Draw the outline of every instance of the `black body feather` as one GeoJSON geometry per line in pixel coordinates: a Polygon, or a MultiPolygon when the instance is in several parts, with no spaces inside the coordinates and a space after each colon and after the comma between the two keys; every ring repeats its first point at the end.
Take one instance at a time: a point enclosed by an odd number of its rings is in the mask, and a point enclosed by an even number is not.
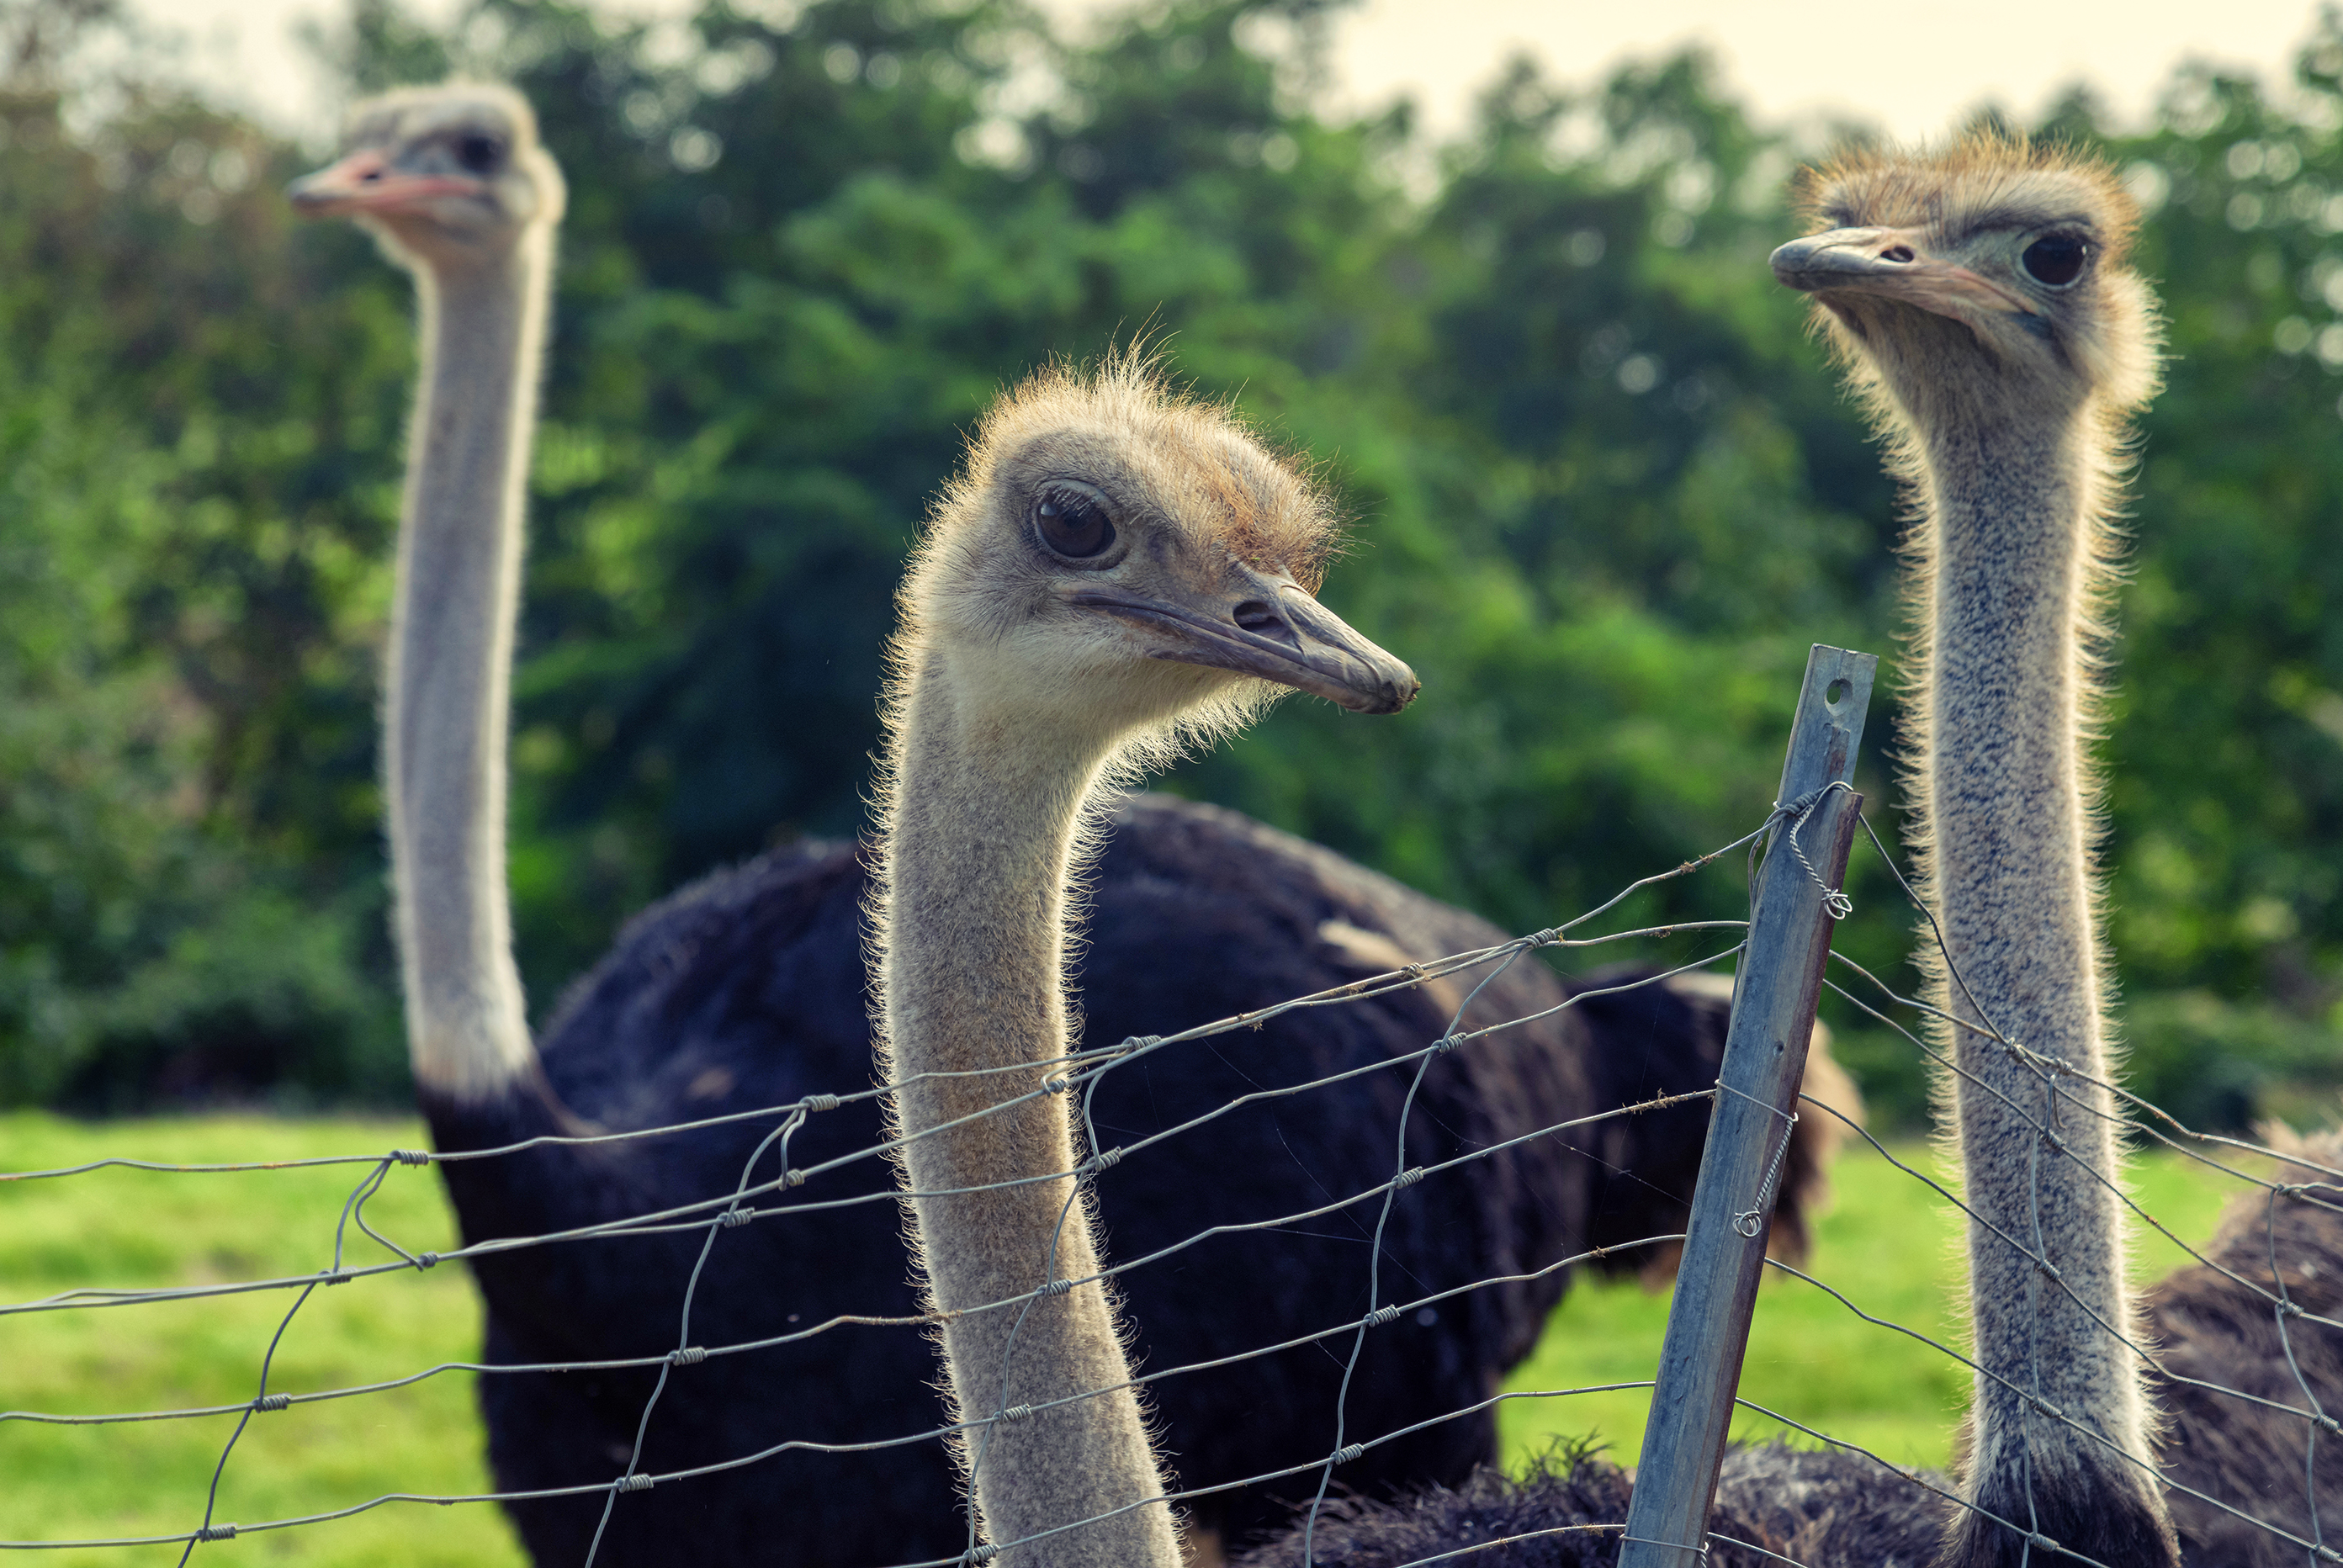
{"type": "MultiPolygon", "coordinates": [[[[1393,1501],[1345,1496],[1322,1512],[1310,1543],[1313,1568],[1389,1568],[1463,1551],[1459,1568],[1608,1568],[1618,1562],[1633,1484],[1624,1471],[1582,1446],[1561,1449],[1518,1481],[1482,1469],[1458,1488],[1431,1487],[1393,1501]]],[[[1710,1522],[1708,1568],[1771,1568],[1785,1559],[1808,1568],[1927,1568],[1935,1555],[1946,1506],[1937,1493],[1855,1454],[1764,1444],[1727,1452],[1710,1522]]],[[[1297,1526],[1238,1560],[1234,1568],[1302,1568],[1303,1531],[1297,1526]]]]}
{"type": "MultiPolygon", "coordinates": [[[[867,869],[854,848],[785,850],[708,879],[639,916],[546,1030],[541,1089],[485,1109],[427,1106],[442,1151],[484,1148],[548,1131],[644,1128],[873,1086],[862,934],[867,869]]],[[[1707,1113],[1698,1103],[1531,1141],[1400,1191],[1385,1234],[1380,1297],[1368,1300],[1368,1244],[1380,1198],[1284,1228],[1212,1239],[1122,1277],[1142,1373],[1239,1353],[1480,1280],[1532,1272],[1574,1252],[1680,1228],[1707,1113]]],[[[1417,960],[1501,941],[1493,927],[1234,813],[1151,796],[1122,807],[1094,873],[1078,983],[1088,1044],[1182,1029],[1377,973],[1376,938],[1417,960]]],[[[882,1564],[957,1554],[969,1542],[945,1446],[932,1439],[851,1454],[794,1449],[747,1467],[618,1497],[598,1564],[882,1564]]],[[[1216,1224],[1261,1221],[1322,1206],[1391,1178],[1412,1062],[1291,1098],[1263,1100],[1121,1161],[1098,1181],[1107,1256],[1124,1263],[1216,1224]]],[[[1433,1058],[1408,1123],[1405,1164],[1430,1164],[1662,1092],[1704,1089],[1723,1048],[1721,1006],[1650,986],[1598,999],[1433,1058]]],[[[799,1342],[671,1369],[638,1468],[653,1474],[737,1458],[789,1440],[852,1444],[912,1436],[941,1423],[935,1349],[919,1327],[841,1326],[799,1342]]],[[[694,1301],[689,1343],[711,1347],[795,1332],[842,1313],[908,1317],[919,1309],[889,1163],[874,1156],[761,1201],[755,1222],[719,1232],[694,1301]],[[858,1194],[869,1202],[794,1215],[778,1210],[858,1194]]],[[[1247,1095],[1406,1055],[1438,1039],[1479,970],[1446,984],[1292,1013],[1265,1025],[1168,1048],[1103,1080],[1093,1104],[1101,1145],[1120,1147],[1247,1095]]],[[[706,1234],[697,1230],[638,1239],[581,1241],[478,1259],[490,1360],[507,1364],[659,1355],[679,1345],[684,1286],[706,1234]]],[[[442,1166],[468,1241],[568,1228],[729,1193],[772,1119],[681,1136],[534,1151],[442,1166]]],[[[1371,1438],[1483,1401],[1530,1348],[1567,1282],[1564,1271],[1477,1289],[1370,1332],[1349,1392],[1345,1442],[1371,1438]]],[[[1181,1486],[1202,1487],[1298,1464],[1332,1449],[1348,1334],[1150,1386],[1181,1486]]],[[[483,1377],[492,1467],[505,1490],[608,1483],[624,1468],[658,1369],[483,1377]]],[[[1338,1476],[1366,1493],[1465,1478],[1495,1455],[1494,1417],[1483,1411],[1373,1448],[1338,1476]]],[[[1315,1472],[1196,1501],[1191,1512],[1232,1543],[1278,1524],[1315,1488],[1315,1472]]],[[[603,1496],[518,1503],[511,1512],[538,1563],[582,1563],[603,1496]]],[[[1573,992],[1541,959],[1524,954],[1481,992],[1464,1020],[1470,1028],[1559,1007],[1573,992]]],[[[881,1118],[868,1101],[810,1117],[787,1151],[799,1169],[876,1143],[881,1118]]],[[[1781,1224],[1795,1231],[1805,1154],[1785,1188],[1781,1224]]],[[[1605,1266],[1641,1269],[1650,1251],[1628,1250],[1605,1266]]]]}

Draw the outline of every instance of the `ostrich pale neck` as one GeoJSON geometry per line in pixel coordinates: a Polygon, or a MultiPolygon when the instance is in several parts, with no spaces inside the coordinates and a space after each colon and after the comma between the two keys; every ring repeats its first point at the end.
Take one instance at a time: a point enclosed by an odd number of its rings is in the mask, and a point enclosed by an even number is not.
{"type": "MultiPolygon", "coordinates": [[[[1958,983],[1946,1005],[1966,1023],[1982,1012],[2008,1039],[2093,1079],[2107,1079],[2082,739],[2089,673],[2084,655],[2101,460],[2094,422],[2084,410],[2061,426],[2016,420],[1936,429],[1925,445],[1931,506],[1925,776],[1934,892],[1958,983]]],[[[2039,1247],[2073,1292],[2041,1274],[2020,1251],[1976,1220],[1970,1223],[1971,1299],[1978,1362],[2135,1454],[2145,1455],[2141,1397],[2128,1355],[2107,1330],[2128,1330],[2131,1312],[2123,1274],[2123,1215],[2107,1184],[2117,1177],[2107,1093],[2091,1083],[2021,1065],[1995,1040],[1958,1029],[1954,1091],[1968,1201],[1986,1220],[2028,1250],[2039,1247]],[[2065,1148],[2047,1142],[2035,1124],[2047,1126],[2065,1148]]],[[[2100,1472],[2109,1457],[2078,1432],[2028,1411],[2006,1385],[1977,1378],[1973,1470],[1984,1503],[2019,1508],[2026,1463],[2100,1472]]]]}
{"type": "Polygon", "coordinates": [[[2079,742],[2084,670],[2081,660],[2089,473],[2073,433],[1986,428],[1942,434],[1928,446],[1932,511],[1928,712],[1934,869],[1953,953],[1987,1008],[2026,1005],[2030,1026],[1995,1018],[2014,1038],[2078,1064],[2097,1048],[2097,1000],[2079,742]]]}
{"type": "Polygon", "coordinates": [[[545,236],[532,236],[498,264],[468,272],[417,275],[425,353],[423,382],[412,424],[392,641],[385,761],[401,955],[414,1071],[424,1089],[461,1101],[477,1101],[501,1091],[532,1060],[520,988],[510,950],[505,831],[508,684],[521,548],[521,512],[544,306],[545,236]]]}
{"type": "MultiPolygon", "coordinates": [[[[973,719],[931,659],[908,699],[897,739],[882,987],[898,1116],[906,1133],[938,1125],[1033,1091],[1056,1067],[920,1081],[920,1073],[1044,1062],[1066,1050],[1062,971],[1064,891],[1080,808],[1105,759],[1102,749],[1071,758],[1063,742],[973,719]]],[[[1163,1491],[1136,1394],[1126,1389],[972,1432],[965,1446],[990,1540],[1006,1543],[1108,1512],[1163,1491]]],[[[917,1244],[935,1304],[957,1312],[1030,1292],[1052,1279],[1083,1279],[1099,1267],[1087,1206],[1064,1178],[980,1193],[913,1199],[917,1244]]],[[[1131,1375],[1108,1297],[1095,1282],[1021,1308],[998,1309],[951,1321],[942,1333],[953,1404],[961,1420],[1124,1383],[1131,1375]]],[[[1046,1096],[905,1147],[903,1170],[914,1191],[933,1192],[1069,1171],[1075,1152],[1064,1097],[1046,1096]]],[[[1014,1568],[1102,1564],[1175,1568],[1180,1553],[1167,1507],[1155,1504],[1006,1553],[1014,1568]]]]}

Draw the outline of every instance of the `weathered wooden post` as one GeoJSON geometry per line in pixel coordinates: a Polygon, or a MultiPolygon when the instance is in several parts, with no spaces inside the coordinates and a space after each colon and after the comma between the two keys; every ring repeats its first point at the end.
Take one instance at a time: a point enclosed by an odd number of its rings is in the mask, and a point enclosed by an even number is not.
{"type": "Polygon", "coordinates": [[[1619,1568],[1680,1568],[1701,1559],[1764,1261],[1766,1239],[1835,920],[1846,908],[1838,894],[1862,800],[1850,787],[1876,665],[1876,657],[1816,644],[1811,650],[1776,805],[1802,809],[1772,827],[1736,979],[1726,1046],[1667,1325],[1621,1555],[1619,1568]]]}

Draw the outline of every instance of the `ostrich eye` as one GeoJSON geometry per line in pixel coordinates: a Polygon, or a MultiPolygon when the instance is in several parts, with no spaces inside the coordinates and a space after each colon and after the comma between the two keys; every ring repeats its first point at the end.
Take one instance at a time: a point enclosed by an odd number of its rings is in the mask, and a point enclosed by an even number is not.
{"type": "Polygon", "coordinates": [[[1063,487],[1044,491],[1033,509],[1034,528],[1042,544],[1056,555],[1074,560],[1098,557],[1115,542],[1116,532],[1099,497],[1063,487]]]}
{"type": "Polygon", "coordinates": [[[468,135],[458,140],[456,150],[458,161],[467,169],[476,174],[487,174],[496,166],[501,150],[498,141],[485,135],[468,135]]]}
{"type": "Polygon", "coordinates": [[[2064,286],[2072,283],[2080,276],[2088,254],[2088,243],[2076,236],[2053,236],[2037,240],[2023,253],[2021,263],[2027,274],[2036,281],[2050,286],[2064,286]]]}

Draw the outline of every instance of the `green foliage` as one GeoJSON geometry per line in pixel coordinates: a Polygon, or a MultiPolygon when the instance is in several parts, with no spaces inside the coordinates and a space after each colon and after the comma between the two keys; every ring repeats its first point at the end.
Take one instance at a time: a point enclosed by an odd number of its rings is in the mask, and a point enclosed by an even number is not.
{"type": "MultiPolygon", "coordinates": [[[[1519,930],[1546,925],[1743,831],[1765,810],[1805,645],[1894,646],[1898,500],[1764,255],[1796,225],[1783,194],[1796,147],[1745,116],[1695,54],[1632,66],[1585,90],[1508,65],[1454,146],[1429,147],[1405,111],[1336,125],[1311,106],[1319,5],[1180,0],[1069,45],[1013,3],[711,4],[689,23],[623,24],[571,5],[483,0],[439,32],[380,0],[359,0],[329,47],[354,91],[460,69],[510,77],[533,98],[570,180],[517,684],[513,869],[521,961],[540,1010],[635,907],[699,872],[798,834],[858,830],[892,585],[928,503],[986,398],[1032,365],[1152,333],[1180,373],[1317,458],[1362,526],[1329,600],[1419,668],[1427,694],[1407,715],[1373,723],[1301,704],[1172,780],[1322,840],[1519,930]]],[[[397,1027],[382,918],[371,716],[410,354],[403,282],[345,228],[296,229],[275,192],[299,160],[250,128],[136,80],[65,101],[29,77],[9,90],[0,187],[0,1096],[117,1107],[159,1092],[395,1093],[397,1027]]],[[[2147,425],[2107,759],[2112,925],[2142,1091],[2227,1126],[2268,1111],[2323,1116],[2343,982],[2343,634],[2336,629],[2343,337],[2343,27],[2329,15],[2307,45],[2296,95],[2183,69],[2152,134],[2107,144],[2152,207],[2141,252],[2167,297],[2175,358],[2147,425]]],[[[1846,1053],[1893,1120],[1920,1115],[1926,1078],[1912,1045],[1832,1002],[1846,1053]]],[[[1885,871],[1860,850],[1845,951],[1899,982],[1909,928],[1885,871]]],[[[1622,918],[1732,917],[1738,883],[1719,874],[1643,894],[1622,918]]],[[[1892,839],[1896,788],[1876,764],[1858,780],[1892,839]]],[[[1892,671],[1872,719],[1876,756],[1893,751],[1892,671]]],[[[2049,128],[2103,141],[2078,97],[2049,128]]],[[[60,0],[24,0],[32,12],[101,26],[60,0]]]]}
{"type": "Polygon", "coordinates": [[[385,596],[407,340],[396,293],[373,277],[327,286],[319,268],[360,251],[349,236],[296,234],[276,190],[294,160],[245,127],[187,102],[138,96],[87,139],[63,136],[54,95],[22,90],[0,100],[0,1097],[107,1101],[158,1085],[151,1075],[104,1087],[100,1060],[236,1064],[193,1087],[252,1091],[284,1081],[323,1094],[382,1090],[397,1060],[383,990],[362,960],[379,932],[369,642],[385,596]]]}

